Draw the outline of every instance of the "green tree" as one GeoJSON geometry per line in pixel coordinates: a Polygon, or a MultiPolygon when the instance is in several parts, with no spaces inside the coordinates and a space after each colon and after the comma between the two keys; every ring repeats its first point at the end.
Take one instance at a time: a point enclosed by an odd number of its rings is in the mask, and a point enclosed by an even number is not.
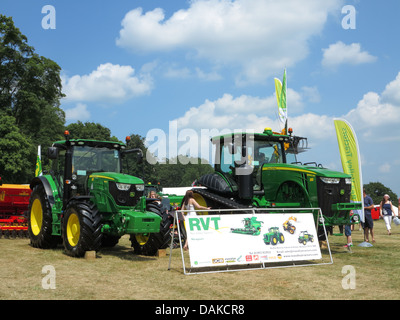
{"type": "Polygon", "coordinates": [[[203,175],[210,173],[214,171],[211,165],[207,163],[203,164],[201,158],[196,158],[179,155],[180,156],[169,159],[166,159],[165,163],[161,164],[157,167],[157,175],[158,181],[162,187],[186,187],[191,186],[194,181],[199,178],[203,175]]]}
{"type": "MultiPolygon", "coordinates": [[[[61,139],[65,122],[65,113],[60,107],[60,99],[63,97],[59,66],[53,61],[35,53],[34,48],[28,45],[27,37],[15,26],[11,17],[0,15],[0,116],[5,117],[4,122],[9,123],[11,117],[15,118],[14,125],[18,127],[18,134],[25,142],[24,150],[30,153],[26,155],[28,163],[32,163],[34,169],[37,146],[41,144],[44,151],[53,141],[61,139]]],[[[23,171],[23,181],[28,182],[34,172],[30,175],[27,171],[23,171]]],[[[45,152],[42,159],[45,168],[48,163],[45,152]]],[[[12,158],[11,154],[3,154],[2,157],[12,158]]],[[[3,145],[7,144],[6,140],[2,141],[3,145]]],[[[0,136],[1,141],[6,136],[0,136]]]]}
{"type": "Polygon", "coordinates": [[[377,205],[381,202],[384,195],[387,194],[389,195],[393,205],[398,205],[398,202],[395,200],[399,198],[398,197],[397,194],[392,191],[391,189],[385,186],[380,182],[371,182],[369,183],[364,185],[364,191],[365,189],[367,195],[369,195],[372,199],[375,205],[377,205]]]}
{"type": "Polygon", "coordinates": [[[1,170],[0,174],[3,182],[8,183],[27,183],[26,177],[33,177],[35,169],[35,162],[31,160],[30,155],[35,152],[34,148],[30,141],[20,131],[15,122],[15,118],[11,116],[5,115],[0,112],[0,137],[2,137],[0,140],[0,166],[1,170]]]}
{"type": "Polygon", "coordinates": [[[131,154],[126,156],[123,160],[124,172],[129,172],[129,174],[139,177],[144,180],[145,183],[150,183],[154,184],[157,183],[157,168],[159,164],[152,162],[152,154],[150,153],[145,145],[145,138],[137,134],[130,134],[130,140],[127,144],[127,149],[131,149],[138,148],[143,151],[143,161],[139,164],[136,154],[131,154]]]}
{"type": "Polygon", "coordinates": [[[111,131],[109,128],[105,127],[98,123],[88,122],[82,123],[80,120],[75,123],[70,123],[66,128],[70,133],[70,137],[73,139],[90,139],[104,141],[119,141],[115,136],[111,136],[111,131]]]}

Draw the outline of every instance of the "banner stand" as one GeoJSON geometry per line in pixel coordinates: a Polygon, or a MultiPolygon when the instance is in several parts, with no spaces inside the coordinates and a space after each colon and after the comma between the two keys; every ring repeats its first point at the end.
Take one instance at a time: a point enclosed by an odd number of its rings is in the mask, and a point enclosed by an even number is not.
{"type": "MultiPolygon", "coordinates": [[[[251,208],[247,209],[226,209],[196,210],[196,213],[201,213],[202,211],[210,213],[216,213],[225,211],[234,212],[242,212],[247,211],[255,216],[257,215],[256,211],[262,211],[262,213],[266,213],[269,211],[275,211],[268,214],[276,214],[279,210],[283,213],[290,213],[303,214],[299,211],[306,211],[309,213],[318,210],[316,228],[318,231],[318,221],[322,224],[323,230],[327,244],[327,248],[329,253],[329,262],[309,263],[303,263],[309,260],[297,260],[282,262],[261,262],[258,264],[249,264],[243,263],[243,265],[231,265],[225,264],[220,266],[194,267],[191,266],[188,271],[185,263],[184,250],[182,244],[182,238],[181,231],[177,223],[178,221],[178,213],[185,213],[190,211],[188,210],[179,210],[175,211],[174,216],[172,234],[170,246],[168,270],[171,270],[173,244],[176,236],[175,233],[175,227],[177,230],[177,234],[178,238],[183,270],[184,275],[189,275],[207,273],[232,272],[239,271],[282,268],[300,267],[320,265],[328,265],[333,264],[333,260],[328,237],[321,210],[320,208],[295,208],[297,209],[289,208],[251,208]],[[204,271],[199,269],[206,269],[204,271]]],[[[323,260],[322,256],[320,260],[323,260]]]]}

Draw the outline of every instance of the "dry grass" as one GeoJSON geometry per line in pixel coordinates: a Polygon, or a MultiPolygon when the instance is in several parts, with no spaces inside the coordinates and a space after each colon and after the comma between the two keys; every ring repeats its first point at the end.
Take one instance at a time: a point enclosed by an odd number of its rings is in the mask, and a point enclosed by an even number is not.
{"type": "MultiPolygon", "coordinates": [[[[179,250],[175,249],[172,254],[172,269],[167,271],[169,256],[159,258],[138,256],[132,254],[128,237],[123,237],[115,248],[101,251],[95,261],[67,257],[61,248],[53,250],[41,250],[30,247],[28,239],[0,239],[0,270],[2,277],[0,284],[0,299],[18,299],[22,300],[37,299],[90,299],[94,300],[105,299],[169,300],[218,299],[240,300],[253,299],[397,299],[400,282],[397,270],[400,259],[400,227],[393,226],[393,235],[387,236],[383,221],[375,221],[375,237],[377,242],[370,248],[357,247],[363,240],[362,231],[353,231],[353,241],[355,245],[351,254],[342,248],[345,243],[345,236],[329,236],[334,263],[329,265],[222,273],[203,274],[184,276],[179,250]],[[42,267],[51,264],[56,270],[56,290],[42,289],[42,267]],[[356,288],[348,290],[342,288],[342,268],[346,265],[352,265],[356,271],[356,288]]],[[[324,261],[329,261],[327,250],[323,250],[324,261]]],[[[185,260],[189,261],[187,253],[185,260]]]]}

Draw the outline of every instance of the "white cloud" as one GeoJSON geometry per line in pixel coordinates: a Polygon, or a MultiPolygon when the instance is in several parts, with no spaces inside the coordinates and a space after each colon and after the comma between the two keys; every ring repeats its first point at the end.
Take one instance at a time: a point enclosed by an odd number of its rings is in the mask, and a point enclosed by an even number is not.
{"type": "MultiPolygon", "coordinates": [[[[344,115],[339,114],[330,116],[322,114],[302,113],[304,102],[319,98],[317,88],[304,88],[299,92],[288,87],[289,124],[294,130],[294,134],[308,138],[309,146],[320,151],[311,151],[310,154],[322,158],[324,163],[334,163],[331,159],[339,159],[333,118],[343,118],[350,122],[355,130],[360,143],[368,145],[372,143],[386,143],[391,144],[400,140],[400,129],[398,125],[400,121],[400,103],[394,104],[383,101],[383,97],[394,100],[394,96],[400,88],[400,72],[395,80],[389,83],[382,94],[371,92],[366,93],[359,102],[357,106],[344,115]]],[[[177,119],[178,130],[189,128],[199,131],[203,129],[230,130],[240,129],[244,130],[249,129],[260,132],[266,127],[270,127],[277,132],[282,126],[277,117],[277,105],[275,93],[263,98],[246,95],[235,97],[230,94],[225,94],[220,98],[212,101],[207,100],[199,106],[190,108],[183,116],[177,119]]],[[[368,161],[373,162],[370,149],[364,151],[368,156],[368,161]]],[[[384,170],[386,166],[379,169],[384,170]]],[[[394,156],[392,160],[397,160],[394,156]]]]}
{"type": "Polygon", "coordinates": [[[379,172],[383,173],[387,173],[391,172],[391,165],[387,163],[382,164],[379,168],[379,172]]]}
{"type": "Polygon", "coordinates": [[[122,28],[116,42],[118,46],[124,47],[135,52],[162,52],[176,50],[183,50],[195,53],[195,57],[209,60],[213,63],[221,65],[239,66],[242,71],[237,79],[238,83],[262,80],[286,67],[290,67],[308,55],[308,42],[311,37],[321,32],[327,19],[329,13],[340,9],[341,0],[328,0],[324,1],[312,0],[299,1],[295,0],[277,1],[253,0],[199,0],[190,2],[189,8],[177,11],[167,18],[161,7],[144,13],[142,8],[137,8],[127,13],[122,22],[122,28]]]}
{"type": "Polygon", "coordinates": [[[75,75],[71,77],[65,76],[62,77],[63,85],[63,91],[66,95],[66,101],[89,101],[112,102],[121,102],[133,97],[148,94],[152,88],[152,79],[148,73],[144,73],[136,76],[135,71],[131,66],[123,66],[108,63],[99,65],[97,69],[86,75],[75,75]]]}
{"type": "MultiPolygon", "coordinates": [[[[278,119],[278,115],[277,102],[275,94],[262,98],[244,95],[235,98],[230,94],[225,94],[220,98],[213,101],[207,100],[201,105],[197,107],[192,107],[181,117],[177,119],[179,129],[180,128],[209,129],[222,129],[227,128],[232,129],[253,129],[261,131],[267,126],[275,127],[277,131],[279,126],[278,119]]],[[[293,113],[301,112],[303,107],[303,98],[301,94],[290,88],[287,88],[287,97],[288,109],[293,113]]]]}
{"type": "Polygon", "coordinates": [[[87,108],[87,105],[78,102],[74,108],[67,109],[65,110],[66,120],[67,123],[79,120],[83,122],[84,121],[89,120],[90,116],[90,113],[87,108]]]}
{"type": "Polygon", "coordinates": [[[354,43],[347,45],[340,41],[339,41],[334,44],[332,44],[326,49],[322,49],[323,53],[322,65],[329,68],[333,68],[343,64],[355,65],[374,62],[377,58],[371,55],[367,52],[361,50],[361,45],[358,43],[354,43]]]}
{"type": "Polygon", "coordinates": [[[349,120],[351,123],[355,123],[360,130],[362,130],[364,136],[374,140],[377,139],[390,141],[399,140],[400,138],[400,132],[398,125],[400,122],[400,97],[398,92],[400,91],[400,71],[395,80],[391,81],[380,96],[377,92],[369,92],[365,94],[358,104],[357,107],[349,111],[345,118],[349,120]],[[389,133],[397,130],[397,134],[389,133]]]}
{"type": "Polygon", "coordinates": [[[400,106],[400,71],[395,79],[386,86],[384,91],[382,94],[382,100],[385,102],[391,103],[400,106]]]}

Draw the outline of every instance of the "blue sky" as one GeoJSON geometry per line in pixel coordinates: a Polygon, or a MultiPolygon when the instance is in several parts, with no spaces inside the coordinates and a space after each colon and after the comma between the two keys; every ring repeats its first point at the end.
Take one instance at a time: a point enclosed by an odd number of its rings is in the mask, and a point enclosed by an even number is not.
{"type": "Polygon", "coordinates": [[[61,105],[67,115],[67,123],[79,120],[99,123],[111,129],[112,134],[123,140],[125,136],[134,133],[150,139],[151,133],[164,132],[168,137],[170,124],[176,124],[178,133],[196,132],[200,134],[201,130],[248,129],[260,131],[265,127],[280,130],[275,97],[274,77],[281,78],[286,67],[288,80],[288,122],[296,134],[308,137],[311,150],[299,157],[302,162],[315,161],[335,170],[342,170],[333,122],[333,118],[343,118],[350,122],[358,137],[362,161],[364,183],[381,181],[400,196],[400,95],[399,22],[400,2],[393,0],[381,1],[303,0],[269,1],[265,0],[220,0],[174,1],[148,0],[104,2],[94,1],[29,1],[1,0],[0,13],[13,17],[14,22],[38,53],[57,62],[62,69],[63,89],[66,96],[61,105]],[[43,29],[42,22],[49,12],[41,13],[44,5],[52,5],[55,10],[55,29],[43,29]],[[353,24],[354,29],[343,28],[343,21],[353,24]],[[346,5],[355,9],[356,15],[344,9],[346,5]]]}

